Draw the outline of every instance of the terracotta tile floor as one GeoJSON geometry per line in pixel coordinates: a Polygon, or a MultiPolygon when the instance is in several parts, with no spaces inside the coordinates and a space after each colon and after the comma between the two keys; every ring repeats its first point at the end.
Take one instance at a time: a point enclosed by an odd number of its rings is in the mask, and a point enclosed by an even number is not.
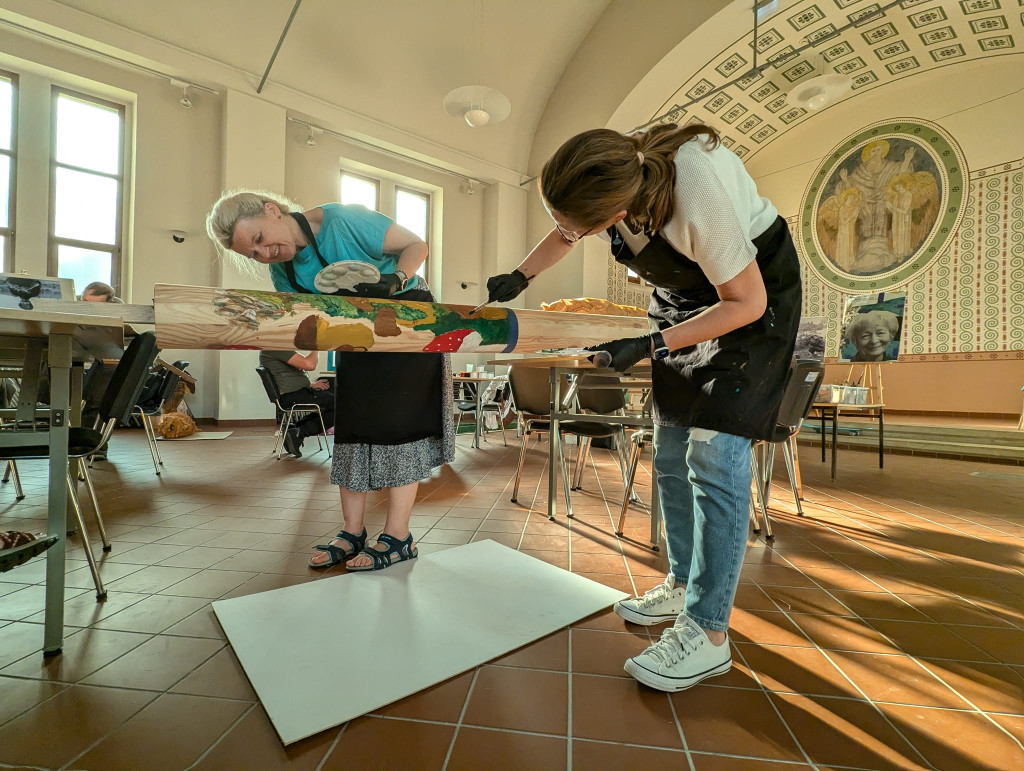
{"type": "MultiPolygon", "coordinates": [[[[140,431],[122,432],[95,473],[114,549],[102,559],[110,599],[97,605],[79,541],[73,539],[69,550],[66,642],[62,657],[42,659],[43,559],[0,575],[0,767],[107,769],[669,769],[767,771],[801,769],[1024,769],[1024,475],[1004,466],[891,455],[881,472],[872,453],[844,452],[840,486],[830,484],[814,448],[802,448],[806,519],[797,518],[782,475],[774,491],[775,544],[752,536],[732,618],[733,671],[672,697],[640,686],[622,672],[622,662],[660,633],[604,613],[358,720],[283,749],[213,617],[209,602],[319,579],[305,564],[310,547],[334,534],[340,517],[324,453],[275,462],[265,431],[237,430],[224,441],[162,443],[167,471],[156,478],[140,431]]],[[[600,450],[575,498],[577,519],[546,520],[546,445],[533,446],[526,467],[518,505],[508,502],[519,443],[504,448],[494,436],[478,451],[462,435],[457,460],[422,487],[413,527],[425,554],[486,537],[627,591],[644,591],[662,580],[665,558],[647,548],[648,518],[641,508],[633,509],[621,540],[611,532],[622,490],[609,452],[600,450]]],[[[0,528],[39,529],[45,524],[45,470],[40,464],[23,464],[26,499],[15,504],[11,487],[0,488],[0,528]]],[[[368,517],[371,528],[383,526],[386,503],[375,495],[368,517]]],[[[638,475],[639,493],[649,500],[651,478],[647,464],[638,475]]],[[[325,688],[345,688],[337,673],[324,672],[325,688]]]]}

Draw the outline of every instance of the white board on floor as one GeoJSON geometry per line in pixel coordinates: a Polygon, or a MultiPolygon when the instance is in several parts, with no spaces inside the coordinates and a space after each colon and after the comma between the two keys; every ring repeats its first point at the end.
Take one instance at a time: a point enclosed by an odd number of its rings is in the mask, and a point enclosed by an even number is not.
{"type": "Polygon", "coordinates": [[[214,610],[238,658],[284,744],[294,742],[374,710],[471,669],[610,606],[628,595],[486,539],[438,552],[376,572],[354,573],[213,603],[214,610]]]}

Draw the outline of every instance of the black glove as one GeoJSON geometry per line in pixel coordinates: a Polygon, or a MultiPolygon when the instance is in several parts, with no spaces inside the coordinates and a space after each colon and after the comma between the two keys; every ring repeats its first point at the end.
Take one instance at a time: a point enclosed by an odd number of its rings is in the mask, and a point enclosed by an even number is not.
{"type": "Polygon", "coordinates": [[[395,274],[382,274],[380,280],[374,283],[362,283],[355,285],[353,289],[359,296],[386,299],[391,297],[402,288],[403,281],[395,274]]]}
{"type": "Polygon", "coordinates": [[[608,366],[621,373],[626,371],[642,360],[651,357],[651,335],[646,335],[641,337],[620,339],[589,347],[585,350],[599,352],[589,358],[590,361],[598,366],[608,366]]]}
{"type": "Polygon", "coordinates": [[[497,275],[488,279],[486,284],[488,292],[488,302],[510,302],[527,288],[529,280],[520,270],[516,269],[510,273],[497,275]]]}

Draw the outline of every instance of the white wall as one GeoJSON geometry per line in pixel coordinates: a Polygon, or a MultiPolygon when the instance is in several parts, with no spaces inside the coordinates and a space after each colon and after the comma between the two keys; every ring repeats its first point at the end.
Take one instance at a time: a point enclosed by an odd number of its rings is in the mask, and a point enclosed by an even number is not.
{"type": "MultiPolygon", "coordinates": [[[[318,135],[316,148],[306,146],[307,130],[287,120],[288,110],[267,100],[225,88],[220,96],[192,90],[192,109],[180,107],[181,92],[165,81],[0,30],[0,67],[18,73],[21,81],[20,162],[18,169],[15,269],[45,274],[48,200],[49,83],[57,82],[128,105],[128,132],[134,144],[125,195],[132,201],[125,228],[125,301],[150,305],[155,283],[270,288],[269,282],[256,282],[219,260],[205,233],[205,214],[224,188],[256,186],[279,190],[308,207],[338,199],[341,167],[383,178],[386,186],[398,183],[429,191],[438,216],[431,225],[430,283],[437,298],[448,303],[475,305],[484,299],[486,277],[511,268],[524,256],[525,191],[510,184],[476,185],[471,197],[463,179],[326,135],[318,135]],[[175,244],[168,231],[186,231],[185,243],[175,244]],[[38,153],[26,152],[33,144],[40,148],[38,153]]],[[[168,360],[186,359],[199,382],[197,394],[186,398],[196,416],[232,421],[272,417],[272,412],[253,369],[258,361],[256,352],[166,350],[161,355],[168,360]]],[[[326,106],[321,117],[303,113],[300,117],[332,130],[334,112],[326,106]]],[[[469,361],[483,364],[487,356],[456,356],[456,369],[469,361]]]]}
{"type": "MultiPolygon", "coordinates": [[[[46,274],[50,118],[49,113],[50,85],[56,83],[127,105],[127,135],[134,138],[134,151],[127,170],[134,180],[126,184],[124,195],[135,198],[125,223],[122,262],[133,267],[123,277],[122,297],[128,302],[150,304],[155,282],[208,285],[213,282],[213,252],[204,235],[205,212],[220,190],[220,98],[208,94],[192,93],[193,107],[187,111],[178,104],[181,93],[163,81],[0,30],[0,66],[19,75],[20,103],[14,269],[32,274],[46,274]],[[185,230],[189,235],[183,244],[174,244],[168,230],[185,230]]],[[[160,354],[168,360],[187,359],[200,385],[199,393],[187,400],[197,415],[215,415],[215,391],[204,387],[216,369],[216,353],[169,351],[160,354]]]]}

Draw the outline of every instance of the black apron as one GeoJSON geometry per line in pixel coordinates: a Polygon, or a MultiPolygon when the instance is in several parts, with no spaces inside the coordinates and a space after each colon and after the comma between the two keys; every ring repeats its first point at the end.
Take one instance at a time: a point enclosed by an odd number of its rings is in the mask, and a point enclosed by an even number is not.
{"type": "MultiPolygon", "coordinates": [[[[442,400],[443,354],[409,353],[359,353],[336,351],[336,399],[334,439],[336,444],[400,445],[430,437],[443,437],[442,400]]],[[[323,268],[330,264],[321,254],[306,217],[293,211],[290,215],[297,221],[323,268]]],[[[427,289],[414,289],[402,293],[399,300],[433,302],[433,295],[427,289]]],[[[282,263],[289,281],[297,292],[319,294],[299,284],[292,261],[282,263]]],[[[356,292],[340,290],[334,294],[346,296],[359,296],[356,292]]]]}
{"type": "MultiPolygon", "coordinates": [[[[781,216],[753,242],[757,250],[756,260],[766,288],[767,307],[763,317],[722,337],[672,352],[666,359],[653,362],[654,417],[659,425],[703,428],[755,439],[771,439],[793,354],[801,307],[801,277],[798,257],[785,220],[781,216]]],[[[636,256],[613,226],[609,231],[614,259],[654,285],[648,315],[661,331],[693,317],[720,301],[716,290],[698,264],[678,252],[658,234],[636,256]]]]}

